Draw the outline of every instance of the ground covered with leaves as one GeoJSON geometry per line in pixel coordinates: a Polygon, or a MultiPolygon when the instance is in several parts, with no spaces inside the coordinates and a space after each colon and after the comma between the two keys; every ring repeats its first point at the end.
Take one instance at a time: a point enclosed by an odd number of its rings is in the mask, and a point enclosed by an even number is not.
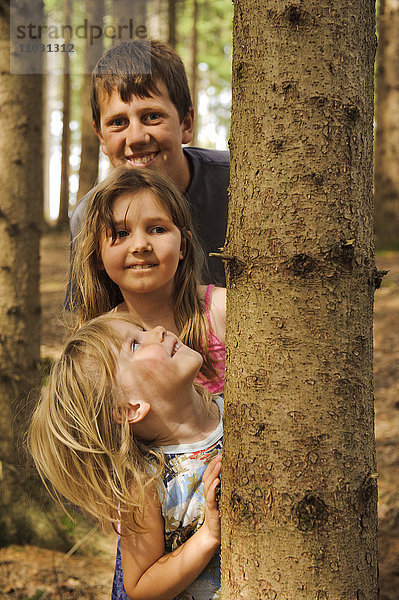
{"type": "MultiPolygon", "coordinates": [[[[399,596],[399,253],[389,253],[377,258],[377,268],[389,271],[375,297],[375,389],[377,456],[379,479],[379,542],[380,564],[380,600],[398,600],[399,596]]],[[[115,536],[103,537],[94,529],[85,535],[90,540],[78,540],[74,550],[66,553],[42,549],[32,546],[14,546],[0,549],[0,599],[22,600],[104,600],[110,597],[115,553],[115,536]]],[[[46,234],[42,241],[42,281],[41,285],[43,316],[42,357],[57,357],[65,332],[61,313],[68,268],[68,233],[52,232],[46,234]]]]}

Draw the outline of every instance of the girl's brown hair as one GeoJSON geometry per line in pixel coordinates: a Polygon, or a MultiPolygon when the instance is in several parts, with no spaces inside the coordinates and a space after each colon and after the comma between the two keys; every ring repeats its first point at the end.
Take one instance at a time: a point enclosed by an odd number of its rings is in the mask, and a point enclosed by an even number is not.
{"type": "Polygon", "coordinates": [[[113,242],[117,239],[113,213],[113,202],[121,195],[127,192],[133,195],[143,190],[149,191],[168,214],[176,227],[180,230],[182,238],[185,242],[185,254],[179,264],[174,277],[173,294],[174,319],[182,341],[202,355],[204,360],[200,373],[208,380],[214,379],[217,374],[211,357],[208,350],[209,326],[203,302],[199,299],[197,287],[200,282],[200,274],[203,261],[203,254],[193,227],[188,203],[175,184],[168,178],[156,172],[122,167],[118,167],[101,183],[93,191],[87,207],[86,217],[81,231],[74,242],[75,254],[72,268],[71,305],[77,308],[80,324],[111,310],[124,300],[119,288],[102,267],[100,242],[105,232],[109,232],[113,242]]]}

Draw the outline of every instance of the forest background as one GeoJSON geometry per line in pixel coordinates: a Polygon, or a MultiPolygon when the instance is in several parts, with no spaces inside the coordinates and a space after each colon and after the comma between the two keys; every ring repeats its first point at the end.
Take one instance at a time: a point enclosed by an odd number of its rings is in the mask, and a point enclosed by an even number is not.
{"type": "MultiPolygon", "coordinates": [[[[375,374],[377,451],[379,478],[380,562],[382,600],[399,598],[399,475],[398,363],[399,349],[399,257],[398,253],[399,193],[398,173],[399,139],[397,128],[399,107],[398,87],[399,69],[398,47],[399,11],[393,2],[384,1],[379,4],[379,44],[376,73],[376,148],[375,167],[377,267],[389,271],[376,295],[375,314],[375,374]]],[[[66,52],[44,51],[43,72],[47,73],[45,84],[43,130],[44,198],[43,207],[45,223],[41,244],[42,363],[45,367],[58,354],[65,332],[60,319],[68,266],[68,219],[74,205],[106,171],[108,161],[101,159],[96,138],[92,130],[87,91],[87,74],[105,47],[77,38],[74,42],[78,60],[72,61],[66,52]]],[[[160,38],[175,46],[186,64],[198,117],[194,145],[226,149],[229,125],[232,4],[227,0],[163,0],[103,2],[99,1],[73,2],[48,0],[45,7],[58,23],[72,23],[75,28],[86,19],[92,23],[115,24],[135,6],[131,17],[136,27],[144,26],[148,37],[160,38]]],[[[115,539],[102,537],[96,528],[78,518],[76,524],[60,512],[50,510],[57,537],[48,541],[49,551],[31,545],[34,541],[28,522],[15,540],[2,539],[0,555],[0,597],[24,599],[43,598],[102,598],[108,595],[112,576],[115,539]]],[[[24,53],[36,52],[25,45],[24,53]]]]}

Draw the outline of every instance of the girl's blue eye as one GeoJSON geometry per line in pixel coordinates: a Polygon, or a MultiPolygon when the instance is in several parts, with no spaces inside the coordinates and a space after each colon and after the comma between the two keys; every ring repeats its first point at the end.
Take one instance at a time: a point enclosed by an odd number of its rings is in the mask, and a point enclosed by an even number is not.
{"type": "Polygon", "coordinates": [[[161,226],[156,226],[151,229],[151,232],[158,234],[161,234],[165,232],[166,231],[165,227],[161,226]]]}
{"type": "Polygon", "coordinates": [[[118,230],[116,234],[119,239],[126,237],[129,235],[127,231],[125,230],[118,230]]]}
{"type": "Polygon", "coordinates": [[[133,341],[131,345],[131,349],[133,350],[134,353],[137,350],[140,345],[140,343],[138,341],[134,340],[133,341]]]}

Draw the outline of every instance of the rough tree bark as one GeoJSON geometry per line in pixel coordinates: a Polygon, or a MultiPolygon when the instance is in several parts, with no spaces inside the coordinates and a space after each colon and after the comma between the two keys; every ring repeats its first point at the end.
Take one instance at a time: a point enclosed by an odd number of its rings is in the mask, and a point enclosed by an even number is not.
{"type": "Polygon", "coordinates": [[[367,0],[312,0],[292,1],[235,0],[231,148],[231,196],[228,231],[223,256],[227,266],[228,298],[226,396],[222,504],[222,597],[227,600],[377,600],[377,501],[372,374],[372,326],[373,292],[376,276],[372,244],[373,66],[375,49],[374,3],[367,0]]]}
{"type": "MultiPolygon", "coordinates": [[[[0,212],[0,322],[1,326],[0,347],[0,537],[2,543],[29,541],[31,532],[28,525],[26,505],[23,501],[23,494],[31,492],[20,484],[25,474],[18,451],[20,446],[30,409],[27,391],[34,385],[39,385],[40,333],[39,254],[40,229],[42,222],[43,198],[42,154],[42,75],[22,75],[10,73],[9,1],[0,0],[0,173],[1,189],[0,212]]],[[[36,12],[40,9],[41,2],[36,2],[36,12]]]]}
{"type": "Polygon", "coordinates": [[[376,117],[375,196],[375,220],[376,246],[384,249],[399,248],[399,4],[397,0],[380,0],[378,29],[379,37],[377,59],[376,88],[377,92],[376,117]]]}

